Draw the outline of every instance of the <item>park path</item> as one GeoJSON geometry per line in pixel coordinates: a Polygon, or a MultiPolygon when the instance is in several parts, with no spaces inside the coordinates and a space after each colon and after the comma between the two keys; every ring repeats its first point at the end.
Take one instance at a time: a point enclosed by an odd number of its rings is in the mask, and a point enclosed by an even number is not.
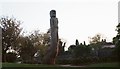
{"type": "Polygon", "coordinates": [[[59,65],[62,67],[84,67],[86,66],[81,66],[69,65],[59,65]]]}

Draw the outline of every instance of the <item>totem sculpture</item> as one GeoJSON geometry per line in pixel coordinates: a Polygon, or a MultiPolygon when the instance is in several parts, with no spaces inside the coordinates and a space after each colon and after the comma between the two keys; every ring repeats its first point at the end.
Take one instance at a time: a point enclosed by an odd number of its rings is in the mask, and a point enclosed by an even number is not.
{"type": "Polygon", "coordinates": [[[58,38],[59,40],[58,35],[58,19],[56,17],[56,11],[55,10],[51,10],[50,13],[50,18],[51,16],[50,21],[50,31],[51,35],[50,44],[49,48],[48,48],[46,53],[43,59],[43,64],[55,64],[55,59],[58,54],[59,43],[58,38]]]}
{"type": "Polygon", "coordinates": [[[0,69],[2,66],[2,28],[0,26],[0,69]]]}

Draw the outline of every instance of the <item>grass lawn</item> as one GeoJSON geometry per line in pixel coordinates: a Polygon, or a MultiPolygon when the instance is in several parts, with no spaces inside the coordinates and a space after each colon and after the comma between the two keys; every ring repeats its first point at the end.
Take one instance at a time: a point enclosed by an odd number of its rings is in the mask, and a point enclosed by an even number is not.
{"type": "Polygon", "coordinates": [[[23,64],[11,63],[2,63],[2,67],[57,67],[57,65],[49,65],[37,64],[23,64]]]}
{"type": "MultiPolygon", "coordinates": [[[[2,67],[4,68],[5,67],[9,68],[8,67],[25,67],[34,68],[32,67],[36,68],[43,67],[48,67],[54,69],[56,69],[57,66],[57,69],[64,68],[64,69],[69,68],[69,69],[73,68],[71,69],[75,68],[79,68],[79,66],[66,66],[56,65],[50,65],[36,64],[24,64],[10,63],[2,63],[2,67]]],[[[93,64],[80,66],[81,67],[118,67],[118,63],[96,63],[98,64],[93,64]]],[[[15,69],[17,68],[13,68],[15,69]]]]}
{"type": "Polygon", "coordinates": [[[117,63],[113,62],[115,63],[99,63],[87,65],[87,67],[119,67],[119,63],[115,62],[117,63]]]}

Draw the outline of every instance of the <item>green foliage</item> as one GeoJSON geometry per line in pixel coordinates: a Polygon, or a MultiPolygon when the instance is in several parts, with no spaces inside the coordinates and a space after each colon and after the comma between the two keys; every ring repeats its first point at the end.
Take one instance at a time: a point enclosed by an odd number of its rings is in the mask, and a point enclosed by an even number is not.
{"type": "Polygon", "coordinates": [[[77,57],[86,57],[90,55],[91,48],[88,46],[82,45],[77,46],[74,50],[74,56],[77,57]]]}
{"type": "Polygon", "coordinates": [[[120,38],[120,22],[117,26],[117,30],[116,28],[117,33],[116,37],[113,38],[113,43],[117,44],[120,38]]]}
{"type": "Polygon", "coordinates": [[[71,61],[71,64],[84,64],[90,62],[91,62],[91,57],[90,59],[91,53],[91,47],[86,45],[79,45],[77,46],[73,49],[72,58],[70,61],[71,61]]]}
{"type": "Polygon", "coordinates": [[[20,28],[20,23],[22,23],[14,18],[13,18],[4,17],[0,18],[0,25],[2,29],[2,51],[3,55],[1,56],[3,56],[2,60],[5,61],[6,61],[5,57],[6,59],[6,52],[9,48],[10,47],[15,50],[17,49],[19,45],[18,40],[19,42],[19,36],[21,32],[22,28],[20,28]]]}
{"type": "Polygon", "coordinates": [[[12,52],[8,52],[6,55],[6,61],[9,62],[15,62],[17,58],[17,54],[12,52]]]}
{"type": "Polygon", "coordinates": [[[117,26],[117,30],[116,28],[117,33],[116,37],[113,38],[113,42],[115,45],[116,46],[115,49],[114,53],[117,57],[118,61],[120,61],[119,57],[120,59],[120,22],[117,26]]]}
{"type": "Polygon", "coordinates": [[[78,44],[79,46],[79,42],[77,38],[75,43],[77,47],[78,44]]]}
{"type": "Polygon", "coordinates": [[[40,51],[41,59],[39,60],[42,60],[42,57],[45,55],[46,49],[49,45],[50,38],[50,34],[48,33],[39,33],[38,29],[37,31],[35,31],[29,35],[25,36],[24,37],[24,33],[22,34],[21,35],[22,28],[20,27],[21,21],[16,20],[15,18],[3,17],[1,18],[0,19],[0,26],[2,29],[2,58],[3,62],[6,62],[8,60],[9,63],[9,57],[11,57],[9,53],[7,55],[6,51],[10,49],[8,48],[10,48],[16,51],[18,56],[19,55],[20,55],[20,59],[21,58],[23,62],[29,62],[27,63],[31,62],[30,63],[34,61],[33,58],[34,60],[34,55],[39,49],[40,51]]]}
{"type": "MultiPolygon", "coordinates": [[[[68,47],[68,52],[70,52],[69,56],[70,54],[71,56],[71,58],[69,60],[69,64],[83,64],[92,62],[91,54],[92,48],[90,45],[86,45],[85,40],[83,45],[82,43],[79,45],[70,45],[69,49],[68,47]]],[[[78,44],[78,40],[77,39],[75,43],[78,44]]],[[[65,60],[64,59],[64,61],[65,61],[65,60]]]]}
{"type": "Polygon", "coordinates": [[[98,35],[94,37],[91,41],[94,41],[90,43],[92,44],[86,45],[85,41],[83,45],[82,43],[79,45],[71,45],[68,49],[68,51],[71,53],[68,55],[72,55],[70,56],[71,58],[69,59],[70,63],[71,64],[81,64],[92,63],[96,62],[94,63],[103,62],[112,62],[116,61],[114,56],[113,53],[114,48],[103,48],[103,46],[107,44],[106,40],[105,39],[101,41],[101,37],[98,35]]]}
{"type": "Polygon", "coordinates": [[[56,62],[56,64],[71,64],[71,60],[67,59],[57,59],[56,62]]]}
{"type": "Polygon", "coordinates": [[[49,38],[46,33],[44,34],[40,34],[38,30],[36,31],[35,31],[29,35],[27,36],[22,36],[21,39],[20,44],[21,46],[19,50],[19,53],[24,63],[33,63],[34,61],[35,53],[39,51],[40,53],[39,52],[40,58],[40,59],[36,61],[41,61],[44,55],[45,55],[46,49],[48,46],[48,40],[47,39],[49,38]]]}
{"type": "Polygon", "coordinates": [[[101,42],[101,34],[97,34],[93,37],[90,37],[90,42],[89,40],[90,44],[95,44],[101,42]]]}
{"type": "Polygon", "coordinates": [[[25,42],[22,44],[21,43],[21,47],[19,51],[19,54],[23,61],[23,62],[27,63],[31,63],[33,60],[34,55],[36,51],[36,50],[31,41],[28,37],[25,37],[23,41],[25,42]],[[23,46],[23,44],[24,44],[24,45],[23,46]]]}

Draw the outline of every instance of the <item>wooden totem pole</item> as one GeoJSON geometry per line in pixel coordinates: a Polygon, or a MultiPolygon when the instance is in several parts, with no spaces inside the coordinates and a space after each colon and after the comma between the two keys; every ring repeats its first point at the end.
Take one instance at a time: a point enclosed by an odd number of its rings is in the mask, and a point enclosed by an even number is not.
{"type": "Polygon", "coordinates": [[[41,63],[46,64],[55,64],[55,59],[58,54],[59,43],[58,38],[58,19],[56,17],[56,11],[55,10],[51,10],[50,13],[50,18],[51,16],[50,21],[50,29],[51,35],[50,44],[49,48],[48,48],[46,53],[43,59],[43,62],[41,63]]]}
{"type": "Polygon", "coordinates": [[[0,26],[0,68],[2,68],[2,28],[0,26]]]}

